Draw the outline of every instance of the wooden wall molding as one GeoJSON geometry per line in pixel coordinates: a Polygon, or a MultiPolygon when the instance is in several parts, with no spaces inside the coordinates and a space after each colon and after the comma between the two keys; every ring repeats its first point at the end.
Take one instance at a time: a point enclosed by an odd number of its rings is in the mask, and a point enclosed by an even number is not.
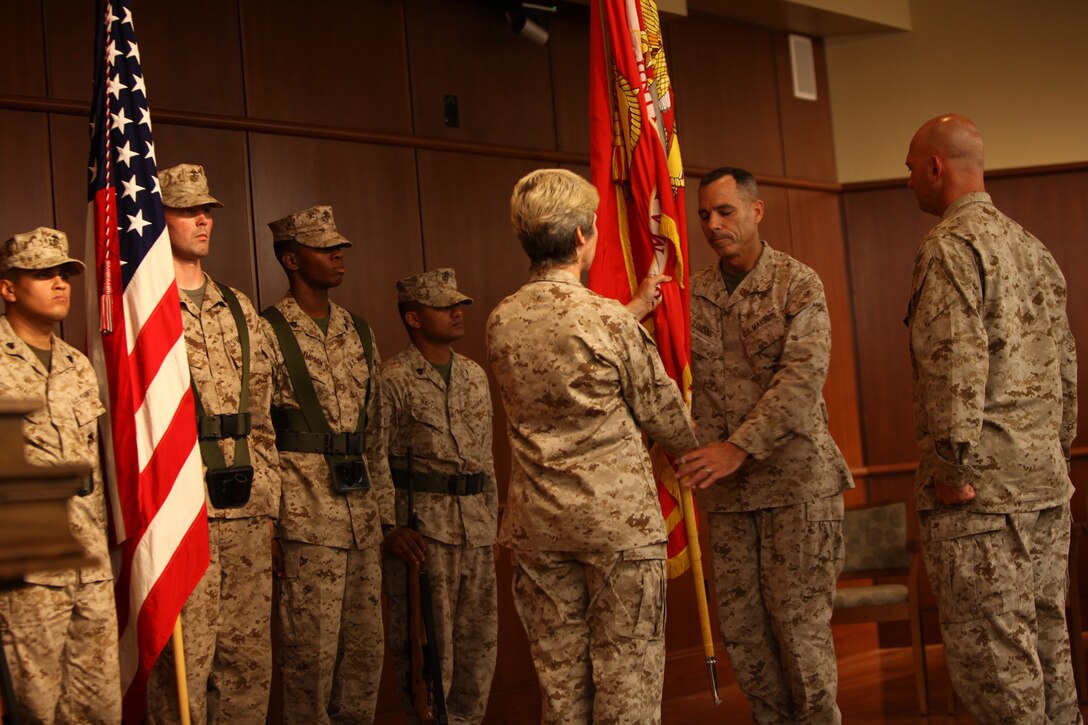
{"type": "MultiPolygon", "coordinates": [[[[372,131],[342,127],[164,109],[156,109],[153,118],[158,122],[221,130],[260,133],[325,140],[332,140],[505,158],[512,158],[560,164],[589,166],[589,158],[586,154],[464,141],[433,137],[372,131]]],[[[89,103],[68,100],[0,94],[0,109],[87,117],[90,110],[89,103]]],[[[839,183],[757,174],[757,182],[767,186],[814,191],[839,192],[843,189],[839,183]]],[[[713,169],[685,166],[685,174],[689,177],[701,177],[713,169]]]]}
{"type": "MultiPolygon", "coordinates": [[[[989,170],[985,172],[985,179],[1016,178],[1082,172],[1088,171],[1088,161],[1057,164],[989,170]]],[[[906,174],[904,177],[869,181],[841,183],[838,188],[844,193],[893,189],[901,188],[906,186],[906,174]]]]}
{"type": "MultiPolygon", "coordinates": [[[[913,473],[917,470],[918,461],[850,467],[850,472],[855,479],[871,477],[894,476],[913,473]]],[[[1071,460],[1077,460],[1088,459],[1088,446],[1083,447],[1075,447],[1071,449],[1071,460]]]]}

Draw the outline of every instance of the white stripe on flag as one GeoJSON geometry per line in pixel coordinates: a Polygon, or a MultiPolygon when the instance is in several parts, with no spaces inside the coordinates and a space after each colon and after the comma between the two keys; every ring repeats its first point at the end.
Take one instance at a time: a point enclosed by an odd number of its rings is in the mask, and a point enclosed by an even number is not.
{"type": "Polygon", "coordinates": [[[195,445],[186,460],[169,494],[160,507],[134,552],[131,570],[133,574],[128,593],[130,614],[125,629],[120,636],[122,690],[126,692],[135,675],[139,657],[139,645],[137,638],[139,617],[148,594],[157,581],[195,519],[205,508],[204,486],[191,485],[195,481],[202,481],[202,464],[198,449],[195,445]]]}
{"type": "Polygon", "coordinates": [[[178,410],[181,399],[189,388],[189,371],[184,336],[180,336],[174,343],[147,389],[142,404],[135,414],[138,458],[140,472],[144,470],[168,429],[178,410]]]}
{"type": "Polygon", "coordinates": [[[167,289],[176,282],[168,231],[165,227],[163,231],[148,252],[125,289],[124,298],[128,351],[130,355],[135,347],[138,333],[160,303],[167,289]]]}

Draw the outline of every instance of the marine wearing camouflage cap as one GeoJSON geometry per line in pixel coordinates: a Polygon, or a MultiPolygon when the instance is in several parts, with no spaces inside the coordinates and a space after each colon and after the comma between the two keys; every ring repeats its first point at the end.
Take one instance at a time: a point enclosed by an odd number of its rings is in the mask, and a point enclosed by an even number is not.
{"type": "Polygon", "coordinates": [[[274,242],[293,240],[305,246],[316,248],[325,248],[337,246],[352,247],[351,243],[338,232],[333,215],[333,207],[326,205],[319,205],[289,215],[280,219],[269,223],[274,242]]]}
{"type": "Polygon", "coordinates": [[[418,302],[432,307],[441,308],[461,304],[471,304],[473,300],[457,290],[456,271],[452,268],[439,268],[405,278],[396,282],[398,302],[418,302]]]}
{"type": "Polygon", "coordinates": [[[181,164],[158,172],[162,201],[164,206],[174,209],[186,209],[203,206],[223,207],[222,203],[210,195],[206,174],[202,166],[191,164],[181,164]]]}
{"type": "Polygon", "coordinates": [[[69,256],[67,235],[63,232],[43,226],[26,233],[17,234],[6,241],[0,249],[0,275],[12,269],[24,269],[31,270],[46,269],[61,265],[67,266],[69,274],[78,274],[84,272],[85,266],[83,262],[69,256]]]}

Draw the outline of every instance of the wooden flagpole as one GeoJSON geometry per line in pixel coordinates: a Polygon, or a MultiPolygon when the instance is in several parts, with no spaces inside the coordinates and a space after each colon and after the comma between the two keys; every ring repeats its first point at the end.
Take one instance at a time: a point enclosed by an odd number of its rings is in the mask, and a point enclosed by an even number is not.
{"type": "Polygon", "coordinates": [[[173,632],[172,639],[178,699],[180,725],[191,725],[186,667],[183,639],[181,614],[179,614],[173,632]]]}
{"type": "Polygon", "coordinates": [[[716,667],[716,659],[704,577],[701,561],[701,552],[691,489],[681,485],[681,500],[687,539],[688,552],[694,584],[708,676],[715,705],[720,704],[716,667]]]}

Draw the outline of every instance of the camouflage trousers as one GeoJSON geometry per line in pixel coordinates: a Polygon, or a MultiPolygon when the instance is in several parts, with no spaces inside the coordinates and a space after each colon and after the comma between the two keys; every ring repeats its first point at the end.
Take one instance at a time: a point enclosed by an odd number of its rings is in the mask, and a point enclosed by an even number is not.
{"type": "MultiPolygon", "coordinates": [[[[497,592],[493,546],[467,548],[462,545],[450,545],[427,538],[426,566],[432,593],[434,623],[449,724],[457,725],[482,722],[486,711],[497,654],[497,592]]],[[[399,557],[388,555],[383,558],[383,583],[387,597],[387,638],[394,656],[395,671],[403,708],[410,723],[417,723],[408,687],[409,665],[407,566],[399,557]]]]}
{"type": "Polygon", "coordinates": [[[514,551],[513,600],[528,637],[542,696],[542,723],[573,725],[581,723],[660,723],[665,657],[664,637],[666,568],[664,543],[618,552],[578,552],[514,551]]]}
{"type": "Polygon", "coordinates": [[[708,514],[719,622],[723,640],[740,689],[746,694],[756,723],[840,723],[842,718],[836,703],[837,667],[830,623],[836,581],[845,560],[842,532],[843,503],[841,494],[811,502],[749,512],[708,514]]]}
{"type": "Polygon", "coordinates": [[[283,720],[285,724],[324,725],[328,723],[373,723],[384,654],[384,641],[382,628],[380,547],[376,544],[362,549],[345,549],[283,540],[284,574],[279,580],[278,618],[281,648],[279,656],[283,685],[283,720]]]}
{"type": "MultiPolygon", "coordinates": [[[[237,519],[209,519],[210,564],[183,608],[181,614],[191,720],[196,725],[207,723],[264,723],[268,704],[272,665],[271,646],[271,528],[267,517],[250,517],[237,519]]],[[[179,718],[173,644],[168,641],[149,678],[147,719],[149,723],[177,723],[179,718]]]]}
{"type": "Polygon", "coordinates": [[[921,512],[921,535],[927,569],[940,611],[940,622],[950,676],[957,694],[980,723],[1082,723],[1078,707],[1065,617],[1071,518],[1068,504],[1028,513],[986,514],[953,509],[921,512]]]}
{"type": "Polygon", "coordinates": [[[22,723],[60,723],[115,724],[121,721],[121,697],[116,614],[112,580],[77,584],[73,583],[62,586],[28,585],[0,594],[0,634],[11,675],[16,705],[13,709],[5,702],[5,714],[14,709],[22,723]]]}

